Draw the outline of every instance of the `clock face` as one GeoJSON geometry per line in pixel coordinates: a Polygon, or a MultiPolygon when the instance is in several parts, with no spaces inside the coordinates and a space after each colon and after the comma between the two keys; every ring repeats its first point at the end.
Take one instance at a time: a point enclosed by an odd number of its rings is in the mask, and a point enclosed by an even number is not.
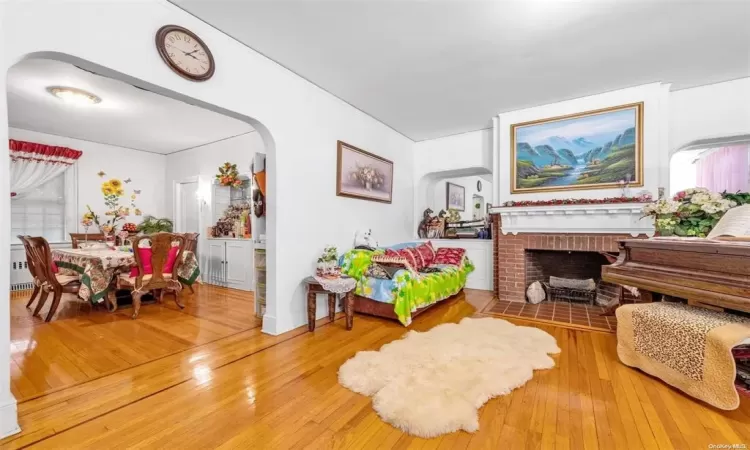
{"type": "Polygon", "coordinates": [[[168,25],[160,29],[156,37],[156,45],[163,60],[176,72],[182,76],[194,81],[203,81],[209,79],[214,73],[214,61],[210,51],[199,37],[188,30],[174,25],[168,25]]]}

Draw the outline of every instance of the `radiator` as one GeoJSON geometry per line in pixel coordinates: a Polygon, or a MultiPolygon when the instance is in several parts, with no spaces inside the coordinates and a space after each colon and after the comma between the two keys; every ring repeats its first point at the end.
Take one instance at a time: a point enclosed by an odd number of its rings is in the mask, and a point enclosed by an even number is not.
{"type": "Polygon", "coordinates": [[[16,291],[32,289],[34,288],[33,279],[28,268],[25,251],[22,249],[11,249],[10,274],[10,287],[11,291],[16,291]]]}

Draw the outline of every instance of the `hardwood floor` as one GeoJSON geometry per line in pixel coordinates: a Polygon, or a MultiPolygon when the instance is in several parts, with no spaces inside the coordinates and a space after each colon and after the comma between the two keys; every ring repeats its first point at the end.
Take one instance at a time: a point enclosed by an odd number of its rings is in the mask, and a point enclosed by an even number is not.
{"type": "Polygon", "coordinates": [[[110,314],[102,307],[94,308],[73,296],[64,296],[53,322],[45,323],[42,318],[46,317],[49,301],[39,316],[32,316],[31,311],[25,307],[30,291],[11,294],[11,369],[12,391],[17,400],[24,400],[118,371],[260,326],[262,322],[254,317],[252,293],[204,285],[195,287],[197,293],[193,295],[185,289],[181,295],[187,307],[181,311],[167,295],[163,304],[145,305],[137,321],[131,320],[131,307],[110,314]]]}
{"type": "MultiPolygon", "coordinates": [[[[360,350],[375,349],[403,335],[405,329],[395,322],[357,314],[352,331],[346,331],[343,317],[328,325],[323,319],[313,334],[303,327],[281,336],[262,335],[256,325],[232,333],[214,326],[243,327],[237,311],[222,314],[213,302],[235,294],[213,288],[200,290],[192,299],[187,299],[186,319],[175,316],[169,306],[144,306],[141,313],[151,321],[116,347],[99,347],[101,352],[114,348],[129,355],[146,351],[158,356],[149,361],[125,365],[109,374],[18,403],[22,432],[0,442],[3,447],[76,448],[146,447],[151,448],[598,448],[708,448],[709,444],[750,444],[750,402],[744,399],[739,410],[727,412],[715,410],[674,390],[659,381],[618,363],[615,335],[534,324],[555,336],[562,350],[555,369],[536,372],[532,380],[509,395],[491,400],[480,410],[480,430],[474,434],[459,432],[428,440],[411,437],[381,421],[371,408],[371,400],[337,385],[337,367],[360,350]],[[152,330],[166,342],[173,340],[187,347],[180,350],[147,349],[152,330]],[[225,337],[213,339],[223,331],[229,332],[225,337]]],[[[440,323],[459,320],[483,309],[491,299],[489,293],[467,290],[466,294],[442,304],[416,318],[411,328],[424,331],[440,323]]],[[[97,327],[121,321],[102,312],[85,312],[60,322],[71,320],[57,345],[66,345],[69,334],[82,343],[98,333],[97,327]]],[[[77,364],[59,364],[55,371],[43,369],[44,373],[62,377],[77,364]]],[[[23,351],[14,355],[19,367],[26,367],[23,351]]],[[[34,331],[36,347],[47,344],[35,336],[47,336],[41,331],[34,331]]],[[[50,360],[33,355],[39,368],[50,360]]],[[[54,322],[34,328],[54,327],[54,322]]]]}

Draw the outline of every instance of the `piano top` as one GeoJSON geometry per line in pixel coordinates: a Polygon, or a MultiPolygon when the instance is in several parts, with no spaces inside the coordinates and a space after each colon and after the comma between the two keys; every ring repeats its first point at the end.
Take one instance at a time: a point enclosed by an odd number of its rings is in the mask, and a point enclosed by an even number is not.
{"type": "Polygon", "coordinates": [[[684,238],[658,237],[649,239],[628,239],[620,241],[621,247],[630,248],[640,248],[667,251],[674,251],[715,254],[746,256],[750,257],[750,242],[746,241],[728,241],[710,240],[703,238],[684,238]]]}

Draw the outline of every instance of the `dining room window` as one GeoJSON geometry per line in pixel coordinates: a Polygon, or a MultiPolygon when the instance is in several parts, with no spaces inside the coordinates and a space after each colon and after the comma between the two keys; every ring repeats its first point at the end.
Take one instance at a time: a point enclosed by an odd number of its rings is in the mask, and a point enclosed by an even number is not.
{"type": "Polygon", "coordinates": [[[66,171],[43,184],[35,188],[11,198],[11,238],[13,243],[18,235],[42,236],[50,242],[63,242],[67,239],[66,220],[66,208],[70,205],[68,192],[66,178],[75,175],[70,171],[66,171]]]}

